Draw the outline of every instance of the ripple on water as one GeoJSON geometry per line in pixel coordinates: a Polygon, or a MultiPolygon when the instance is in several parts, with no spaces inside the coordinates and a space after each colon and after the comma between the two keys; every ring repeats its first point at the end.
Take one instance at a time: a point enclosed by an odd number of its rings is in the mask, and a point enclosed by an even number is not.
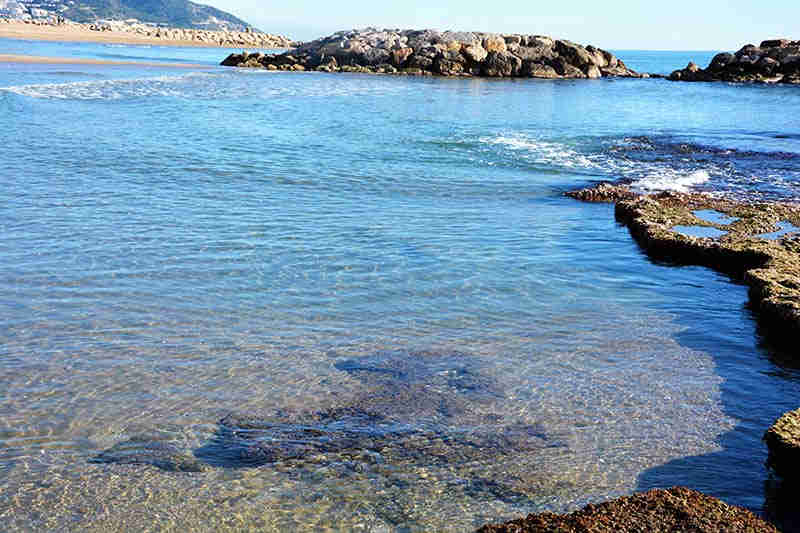
{"type": "MultiPolygon", "coordinates": [[[[27,368],[11,378],[14,389],[34,377],[46,381],[69,374],[72,378],[61,399],[43,390],[38,393],[55,401],[47,417],[63,414],[70,423],[58,432],[81,435],[96,443],[77,451],[47,449],[18,459],[4,482],[20,496],[0,503],[0,511],[23,523],[68,528],[69,515],[56,509],[96,507],[95,529],[137,524],[230,529],[249,523],[282,529],[310,526],[347,529],[365,521],[379,527],[457,531],[484,522],[544,509],[562,509],[633,490],[638,472],[676,457],[713,451],[719,430],[731,425],[717,404],[719,379],[708,356],[675,344],[670,335],[677,330],[667,317],[652,315],[634,319],[603,314],[566,316],[538,326],[530,335],[507,336],[502,343],[482,341],[466,352],[463,344],[408,351],[378,344],[356,344],[334,351],[310,344],[288,350],[253,344],[247,333],[235,342],[253,354],[184,366],[147,363],[137,367],[66,369],[64,355],[35,370],[27,368]],[[105,402],[70,404],[66,399],[89,395],[107,398],[105,402]],[[102,380],[109,390],[93,390],[102,380]],[[566,323],[572,336],[561,334],[566,323]]],[[[43,415],[34,396],[14,406],[31,431],[39,431],[43,415]]]]}

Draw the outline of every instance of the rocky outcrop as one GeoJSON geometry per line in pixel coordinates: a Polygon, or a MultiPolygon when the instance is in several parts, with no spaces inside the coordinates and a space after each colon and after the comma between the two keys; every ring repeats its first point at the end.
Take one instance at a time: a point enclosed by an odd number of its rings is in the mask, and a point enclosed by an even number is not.
{"type": "Polygon", "coordinates": [[[713,81],[800,84],[800,41],[792,41],[787,39],[765,40],[757,47],[751,44],[746,45],[734,54],[728,53],[717,54],[705,70],[691,61],[685,69],[673,71],[669,79],[675,81],[713,81]]]}
{"type": "Polygon", "coordinates": [[[608,183],[603,182],[590,187],[565,193],[568,196],[585,202],[600,203],[612,203],[627,200],[631,200],[637,197],[637,194],[631,190],[628,186],[608,183]]]}
{"type": "Polygon", "coordinates": [[[686,488],[677,487],[665,490],[653,490],[595,505],[589,505],[574,513],[561,515],[548,512],[528,515],[528,517],[503,524],[483,526],[478,533],[591,532],[597,533],[640,532],[672,532],[679,531],[699,533],[736,532],[779,532],[776,528],[745,509],[728,505],[713,497],[686,488]]]}
{"type": "Polygon", "coordinates": [[[764,438],[769,450],[769,457],[768,461],[773,470],[781,476],[797,482],[800,472],[800,409],[785,414],[776,421],[765,434],[764,438]]]}
{"type": "Polygon", "coordinates": [[[272,70],[312,70],[328,72],[354,72],[424,74],[451,76],[515,77],[542,78],[598,78],[606,76],[647,77],[633,71],[611,53],[591,46],[585,47],[568,41],[533,35],[504,35],[483,33],[422,30],[386,30],[366,29],[339,32],[327,37],[306,43],[287,53],[277,55],[269,54],[232,54],[221,63],[225,66],[264,68],[272,70]]]}

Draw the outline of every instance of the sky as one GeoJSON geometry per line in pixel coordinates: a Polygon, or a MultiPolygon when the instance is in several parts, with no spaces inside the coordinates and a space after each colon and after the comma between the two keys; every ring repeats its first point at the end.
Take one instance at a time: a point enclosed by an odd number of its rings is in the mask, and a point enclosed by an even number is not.
{"type": "Polygon", "coordinates": [[[645,0],[552,0],[544,2],[535,0],[505,0],[495,4],[474,0],[405,0],[401,2],[306,0],[266,4],[263,0],[196,0],[232,13],[265,32],[282,34],[298,40],[312,40],[340,30],[367,27],[417,29],[423,28],[548,35],[608,49],[671,50],[737,50],[745,44],[778,37],[800,39],[800,0],[773,0],[762,3],[751,0],[672,0],[657,2],[645,0]]]}

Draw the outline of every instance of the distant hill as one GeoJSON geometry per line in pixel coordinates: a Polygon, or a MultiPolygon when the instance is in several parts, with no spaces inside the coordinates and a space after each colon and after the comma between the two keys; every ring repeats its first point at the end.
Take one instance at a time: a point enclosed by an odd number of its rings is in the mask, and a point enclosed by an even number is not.
{"type": "Polygon", "coordinates": [[[32,18],[41,18],[46,15],[57,15],[76,22],[88,23],[110,19],[117,20],[136,19],[141,22],[154,23],[176,28],[219,29],[242,31],[251,26],[244,21],[228,13],[218,9],[186,0],[5,0],[0,0],[0,4],[15,4],[24,9],[32,18]]]}

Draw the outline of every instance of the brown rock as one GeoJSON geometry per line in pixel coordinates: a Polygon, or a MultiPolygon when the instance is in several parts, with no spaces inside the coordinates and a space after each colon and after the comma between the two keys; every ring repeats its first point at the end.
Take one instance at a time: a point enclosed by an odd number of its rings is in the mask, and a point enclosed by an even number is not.
{"type": "Polygon", "coordinates": [[[768,464],[782,477],[796,481],[800,472],[800,409],[782,415],[769,429],[764,437],[769,450],[768,464]]]}
{"type": "Polygon", "coordinates": [[[488,53],[484,47],[480,45],[476,44],[474,45],[464,46],[462,53],[470,60],[476,63],[480,63],[487,57],[488,53]]]}
{"type": "Polygon", "coordinates": [[[566,192],[566,195],[579,200],[589,202],[598,202],[611,203],[626,200],[630,200],[639,196],[624,185],[617,185],[609,183],[601,183],[589,188],[566,192]]]}
{"type": "Polygon", "coordinates": [[[534,78],[556,79],[561,77],[552,66],[549,65],[531,61],[523,61],[522,75],[534,78]]]}
{"type": "Polygon", "coordinates": [[[394,49],[391,53],[391,61],[394,66],[399,68],[403,66],[408,58],[413,52],[413,49],[408,47],[401,47],[394,49]]]}
{"type": "Polygon", "coordinates": [[[494,52],[499,53],[507,51],[507,47],[505,39],[499,35],[490,35],[483,39],[483,48],[488,52],[494,52]]]}
{"type": "Polygon", "coordinates": [[[552,532],[575,533],[671,533],[675,532],[710,533],[740,533],[749,532],[779,533],[776,528],[745,509],[729,505],[717,499],[686,488],[677,487],[665,490],[660,489],[617,499],[596,505],[589,505],[574,513],[562,515],[550,513],[531,514],[527,517],[502,524],[483,526],[477,533],[539,533],[552,532]]]}

